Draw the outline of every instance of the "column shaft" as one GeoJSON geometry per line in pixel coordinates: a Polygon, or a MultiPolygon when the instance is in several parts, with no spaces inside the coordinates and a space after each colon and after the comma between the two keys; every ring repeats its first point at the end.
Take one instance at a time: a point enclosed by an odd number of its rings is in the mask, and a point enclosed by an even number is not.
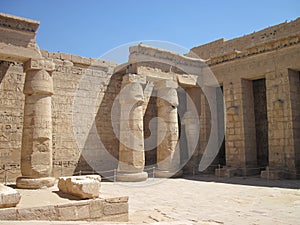
{"type": "Polygon", "coordinates": [[[17,178],[17,187],[22,188],[33,188],[31,189],[53,186],[54,184],[55,178],[51,177],[52,169],[52,124],[51,101],[51,96],[53,93],[53,83],[51,73],[54,69],[54,65],[52,62],[41,59],[37,60],[30,60],[24,64],[24,70],[26,73],[26,77],[24,87],[25,100],[22,143],[21,158],[21,169],[22,177],[17,178]]]}
{"type": "Polygon", "coordinates": [[[148,175],[144,170],[145,161],[144,142],[143,123],[144,107],[143,105],[144,101],[142,83],[145,83],[145,79],[142,79],[136,75],[132,74],[128,74],[123,77],[122,88],[119,96],[120,108],[121,112],[120,121],[120,132],[119,159],[117,181],[142,181],[147,179],[148,175]]]}
{"type": "Polygon", "coordinates": [[[177,89],[178,84],[172,81],[167,80],[165,81],[161,81],[157,84],[158,94],[157,104],[158,110],[158,133],[157,156],[157,161],[158,169],[155,175],[158,177],[166,177],[177,176],[181,175],[180,166],[180,154],[178,140],[179,136],[178,121],[178,115],[177,110],[178,102],[177,89]]]}

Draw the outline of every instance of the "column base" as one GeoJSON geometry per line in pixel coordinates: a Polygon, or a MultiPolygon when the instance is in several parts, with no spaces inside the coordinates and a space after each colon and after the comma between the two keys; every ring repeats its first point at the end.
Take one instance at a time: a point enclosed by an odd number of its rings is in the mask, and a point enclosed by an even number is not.
{"type": "Polygon", "coordinates": [[[221,168],[219,168],[215,169],[215,176],[222,177],[228,177],[226,178],[237,176],[248,176],[259,175],[260,171],[260,169],[255,167],[237,168],[225,167],[221,168]]]}
{"type": "Polygon", "coordinates": [[[220,177],[225,177],[227,178],[235,176],[241,176],[242,174],[242,173],[241,169],[236,168],[224,167],[219,169],[220,168],[215,169],[215,176],[220,177]]]}
{"type": "Polygon", "coordinates": [[[165,171],[159,170],[155,170],[155,177],[160,178],[178,178],[182,177],[183,173],[183,172],[184,171],[180,170],[176,172],[165,171]]]}
{"type": "Polygon", "coordinates": [[[16,181],[16,184],[17,188],[26,189],[38,189],[43,188],[50,187],[54,186],[55,180],[55,178],[53,177],[32,178],[28,177],[18,177],[16,181]]]}
{"type": "Polygon", "coordinates": [[[261,178],[266,179],[274,180],[285,179],[287,178],[286,175],[283,170],[279,170],[269,169],[271,170],[267,170],[261,171],[261,178]]]}
{"type": "Polygon", "coordinates": [[[117,175],[116,177],[117,181],[126,182],[139,182],[147,180],[148,176],[148,173],[146,172],[134,173],[118,172],[117,171],[117,175]]]}

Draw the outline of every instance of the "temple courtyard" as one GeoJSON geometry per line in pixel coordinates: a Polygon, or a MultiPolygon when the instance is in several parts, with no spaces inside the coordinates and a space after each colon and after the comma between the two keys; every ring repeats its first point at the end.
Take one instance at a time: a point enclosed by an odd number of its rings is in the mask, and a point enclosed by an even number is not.
{"type": "MultiPolygon", "coordinates": [[[[256,177],[246,178],[241,177],[225,178],[221,178],[209,176],[192,176],[178,179],[158,179],[150,178],[146,181],[137,183],[101,182],[101,197],[116,196],[129,196],[129,223],[106,222],[64,221],[6,221],[1,221],[0,224],[56,224],[146,224],[231,224],[299,224],[300,220],[300,180],[264,180],[256,177]]],[[[67,199],[57,194],[57,186],[52,188],[36,190],[19,190],[22,196],[21,201],[17,208],[56,204],[58,202],[71,202],[77,200],[67,199]]]]}

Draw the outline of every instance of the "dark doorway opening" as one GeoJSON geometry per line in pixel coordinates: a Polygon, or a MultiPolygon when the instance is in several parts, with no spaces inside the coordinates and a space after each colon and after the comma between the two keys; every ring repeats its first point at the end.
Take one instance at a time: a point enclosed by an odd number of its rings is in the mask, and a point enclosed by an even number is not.
{"type": "Polygon", "coordinates": [[[157,117],[157,105],[156,107],[157,98],[155,94],[154,95],[150,97],[145,114],[143,119],[144,125],[144,139],[150,138],[150,134],[151,135],[153,139],[150,139],[153,141],[149,142],[145,141],[144,144],[145,144],[144,149],[145,147],[145,166],[148,167],[154,167],[157,162],[157,151],[156,144],[154,148],[153,146],[153,142],[156,143],[157,139],[157,123],[150,123],[151,120],[157,117]]]}
{"type": "Polygon", "coordinates": [[[219,152],[217,156],[217,164],[221,166],[221,167],[226,165],[226,157],[225,138],[225,118],[224,107],[224,103],[223,86],[220,86],[220,90],[219,88],[216,89],[217,93],[216,95],[217,97],[217,102],[218,120],[218,137],[220,142],[222,143],[220,147],[219,152]],[[221,93],[218,92],[222,91],[221,92],[221,93]]]}
{"type": "Polygon", "coordinates": [[[269,159],[268,158],[268,123],[267,112],[266,89],[266,83],[265,79],[259,79],[253,81],[253,90],[254,102],[255,122],[256,134],[257,162],[262,171],[268,164],[269,159]]]}

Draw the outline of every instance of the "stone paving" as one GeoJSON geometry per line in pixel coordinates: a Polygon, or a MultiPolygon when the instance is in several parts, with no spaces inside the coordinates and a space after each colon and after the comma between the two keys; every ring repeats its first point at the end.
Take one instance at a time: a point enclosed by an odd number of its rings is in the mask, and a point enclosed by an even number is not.
{"type": "Polygon", "coordinates": [[[110,193],[117,195],[129,195],[129,223],[89,222],[78,222],[36,221],[32,222],[28,221],[21,222],[1,221],[0,224],[21,224],[47,224],[51,225],[66,224],[142,224],[146,223],[151,224],[205,224],[209,225],[224,224],[270,224],[274,225],[279,224],[300,224],[300,180],[285,180],[269,181],[258,178],[243,178],[241,177],[229,178],[203,177],[204,176],[185,179],[148,179],[148,181],[136,183],[118,183],[102,182],[101,190],[103,195],[110,193]]]}
{"type": "Polygon", "coordinates": [[[170,179],[159,182],[149,179],[147,186],[132,184],[105,183],[102,187],[103,191],[117,192],[129,196],[129,217],[131,223],[146,223],[161,222],[182,221],[182,224],[300,224],[300,181],[284,180],[286,181],[269,181],[256,178],[227,178],[197,177],[198,180],[184,179],[170,179]]]}

